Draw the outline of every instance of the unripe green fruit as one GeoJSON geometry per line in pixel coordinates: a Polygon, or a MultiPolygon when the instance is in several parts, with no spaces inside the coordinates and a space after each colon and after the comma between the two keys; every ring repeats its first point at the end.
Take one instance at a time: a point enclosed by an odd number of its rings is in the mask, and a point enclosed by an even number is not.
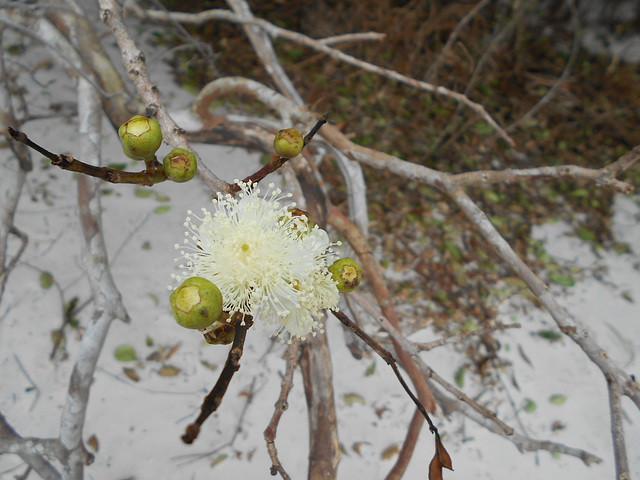
{"type": "Polygon", "coordinates": [[[180,183],[189,181],[195,176],[197,169],[197,160],[195,154],[187,150],[180,148],[175,148],[163,159],[163,164],[165,173],[169,179],[175,182],[180,183]]]}
{"type": "Polygon", "coordinates": [[[355,261],[347,257],[346,258],[340,259],[333,263],[328,269],[332,276],[332,278],[336,284],[337,288],[340,293],[348,293],[354,291],[360,284],[362,276],[362,271],[360,266],[355,261]]]}
{"type": "Polygon", "coordinates": [[[277,155],[286,158],[292,158],[298,155],[302,150],[304,146],[304,139],[300,133],[294,128],[280,130],[277,134],[274,141],[274,149],[277,155]]]}
{"type": "Polygon", "coordinates": [[[183,282],[181,286],[174,290],[170,296],[170,302],[175,320],[180,325],[185,328],[192,329],[202,329],[208,327],[218,320],[222,312],[222,308],[223,302],[221,293],[217,286],[208,280],[201,277],[191,277],[183,282]]]}
{"type": "Polygon", "coordinates": [[[155,159],[155,153],[159,148],[162,142],[162,135],[160,126],[157,121],[139,115],[135,115],[128,121],[119,127],[118,133],[123,147],[124,153],[129,157],[135,160],[145,160],[149,161],[155,159]]]}

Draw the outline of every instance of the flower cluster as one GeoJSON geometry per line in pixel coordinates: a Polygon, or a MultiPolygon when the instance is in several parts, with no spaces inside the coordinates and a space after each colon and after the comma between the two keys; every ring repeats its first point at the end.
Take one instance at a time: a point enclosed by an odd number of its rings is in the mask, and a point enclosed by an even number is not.
{"type": "Polygon", "coordinates": [[[222,292],[223,310],[231,316],[237,312],[253,316],[254,320],[279,325],[277,336],[282,339],[285,331],[292,336],[302,338],[311,333],[322,332],[322,326],[318,321],[324,309],[336,309],[339,298],[338,290],[327,268],[326,257],[332,253],[332,244],[324,230],[310,224],[308,217],[290,213],[295,204],[288,201],[292,194],[285,195],[272,184],[262,197],[256,184],[238,182],[242,190],[235,196],[218,194],[218,198],[213,200],[213,211],[202,208],[203,218],[198,217],[190,211],[185,223],[186,228],[184,244],[176,246],[185,262],[181,265],[182,275],[172,275],[178,282],[189,276],[201,276],[213,282],[222,292]]]}

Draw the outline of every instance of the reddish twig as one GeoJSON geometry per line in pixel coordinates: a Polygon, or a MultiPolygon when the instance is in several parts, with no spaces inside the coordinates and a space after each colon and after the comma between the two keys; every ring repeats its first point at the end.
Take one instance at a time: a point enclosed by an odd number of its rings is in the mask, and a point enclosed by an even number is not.
{"type": "Polygon", "coordinates": [[[185,444],[192,444],[198,436],[202,425],[211,414],[215,412],[221,403],[231,380],[236,371],[240,368],[240,362],[243,352],[244,343],[247,331],[254,321],[246,315],[244,318],[238,318],[235,324],[236,330],[235,337],[224,367],[218,380],[211,391],[204,399],[201,408],[201,412],[196,421],[187,427],[185,433],[181,438],[185,444]]]}
{"type": "MultiPolygon", "coordinates": [[[[281,157],[275,154],[274,154],[271,160],[258,171],[250,175],[243,180],[244,183],[257,183],[263,179],[269,174],[274,172],[283,166],[291,158],[287,157],[281,157]]],[[[313,138],[323,125],[328,121],[329,113],[327,113],[320,117],[314,126],[304,138],[304,146],[307,146],[311,142],[313,138]]],[[[235,184],[230,187],[231,194],[237,193],[240,189],[239,184],[235,184]]]]}
{"type": "Polygon", "coordinates": [[[8,126],[8,133],[15,140],[38,152],[50,160],[53,165],[65,170],[82,174],[93,177],[112,183],[117,183],[137,184],[151,186],[157,183],[167,180],[167,178],[161,164],[155,160],[147,162],[145,171],[139,172],[126,172],[107,167],[99,167],[82,162],[67,154],[56,154],[47,150],[29,139],[27,135],[8,126]]]}
{"type": "Polygon", "coordinates": [[[430,431],[436,434],[438,433],[438,429],[433,423],[425,408],[420,401],[409,388],[402,376],[392,355],[371,337],[363,331],[341,311],[336,311],[332,313],[349,329],[369,345],[391,368],[406,392],[420,411],[429,425],[430,431]]]}

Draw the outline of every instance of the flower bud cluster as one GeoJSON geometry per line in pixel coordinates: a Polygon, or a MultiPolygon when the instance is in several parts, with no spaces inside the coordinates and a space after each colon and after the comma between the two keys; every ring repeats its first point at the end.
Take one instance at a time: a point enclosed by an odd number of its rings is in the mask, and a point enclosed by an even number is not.
{"type": "MultiPolygon", "coordinates": [[[[136,115],[120,126],[118,132],[122,145],[124,154],[128,157],[139,161],[154,162],[156,154],[162,143],[162,132],[158,122],[140,115],[136,115]]],[[[178,183],[187,182],[195,176],[197,169],[197,160],[195,154],[185,149],[175,148],[164,158],[163,165],[165,173],[170,180],[178,183]]]]}

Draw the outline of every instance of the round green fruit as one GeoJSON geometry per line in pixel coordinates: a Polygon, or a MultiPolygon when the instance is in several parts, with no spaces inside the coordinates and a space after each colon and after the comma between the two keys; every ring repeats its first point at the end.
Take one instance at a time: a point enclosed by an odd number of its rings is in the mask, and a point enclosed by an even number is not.
{"type": "Polygon", "coordinates": [[[362,271],[360,266],[355,261],[348,257],[337,260],[328,269],[332,276],[332,278],[336,284],[337,288],[340,293],[348,293],[354,291],[359,286],[362,276],[362,271]]]}
{"type": "Polygon", "coordinates": [[[170,296],[170,302],[175,320],[180,325],[185,328],[192,329],[202,329],[210,326],[217,321],[221,314],[223,302],[221,293],[217,286],[208,280],[201,277],[191,277],[183,282],[179,287],[174,290],[170,296]]]}
{"type": "Polygon", "coordinates": [[[175,148],[163,159],[163,165],[165,173],[169,179],[175,182],[180,183],[186,182],[190,180],[195,176],[197,169],[197,160],[195,154],[187,150],[180,148],[175,148]]]}
{"type": "Polygon", "coordinates": [[[118,133],[123,147],[123,152],[129,157],[135,160],[144,160],[149,161],[154,159],[156,152],[162,144],[162,134],[160,126],[157,121],[139,115],[135,115],[128,121],[119,127],[118,133]]]}
{"type": "Polygon", "coordinates": [[[304,146],[304,139],[300,133],[294,128],[280,130],[277,134],[274,141],[274,149],[277,155],[286,158],[292,158],[298,155],[302,150],[304,146]]]}

